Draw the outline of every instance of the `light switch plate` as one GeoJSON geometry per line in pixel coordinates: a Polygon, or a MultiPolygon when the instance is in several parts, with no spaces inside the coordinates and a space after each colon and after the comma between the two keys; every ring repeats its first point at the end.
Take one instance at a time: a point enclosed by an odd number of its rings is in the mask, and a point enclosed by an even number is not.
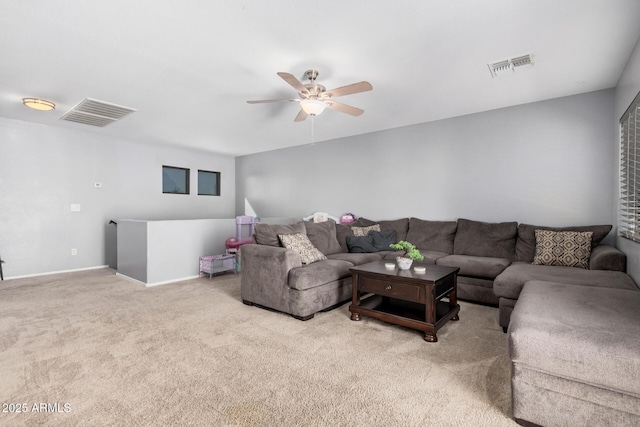
{"type": "Polygon", "coordinates": [[[79,204],[71,204],[70,207],[71,212],[77,212],[81,211],[81,205],[79,204]]]}

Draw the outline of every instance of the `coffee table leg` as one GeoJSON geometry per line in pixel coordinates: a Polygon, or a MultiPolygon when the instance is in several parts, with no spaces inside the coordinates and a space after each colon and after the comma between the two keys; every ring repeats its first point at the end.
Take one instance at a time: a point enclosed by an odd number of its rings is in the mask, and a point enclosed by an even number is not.
{"type": "Polygon", "coordinates": [[[359,313],[352,313],[351,316],[351,320],[354,321],[360,321],[360,317],[359,313]]]}
{"type": "Polygon", "coordinates": [[[425,332],[424,340],[428,342],[436,342],[438,341],[437,337],[435,333],[432,334],[428,332],[425,332]]]}
{"type": "MultiPolygon", "coordinates": [[[[451,293],[449,295],[449,304],[451,308],[454,308],[457,304],[457,274],[455,274],[453,278],[454,283],[453,284],[453,289],[451,293]]],[[[450,320],[454,321],[458,321],[459,319],[459,315],[457,314],[450,320]]]]}

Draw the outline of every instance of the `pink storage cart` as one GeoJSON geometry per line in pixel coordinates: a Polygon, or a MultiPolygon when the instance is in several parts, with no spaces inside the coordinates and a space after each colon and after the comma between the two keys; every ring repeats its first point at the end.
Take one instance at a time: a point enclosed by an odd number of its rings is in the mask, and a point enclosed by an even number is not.
{"type": "Polygon", "coordinates": [[[256,217],[250,216],[236,216],[236,237],[231,237],[226,240],[226,253],[230,255],[234,255],[236,259],[236,263],[237,271],[240,272],[241,267],[240,252],[239,248],[243,245],[253,242],[254,226],[256,221],[256,217]],[[248,226],[248,236],[242,237],[242,226],[248,226]]]}

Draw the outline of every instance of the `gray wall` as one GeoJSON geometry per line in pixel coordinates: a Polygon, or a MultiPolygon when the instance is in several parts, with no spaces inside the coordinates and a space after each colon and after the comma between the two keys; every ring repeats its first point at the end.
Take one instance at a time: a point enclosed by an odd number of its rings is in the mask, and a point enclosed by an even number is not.
{"type": "MultiPolygon", "coordinates": [[[[236,210],[240,213],[244,210],[245,197],[258,216],[305,216],[315,211],[324,211],[337,216],[347,211],[373,219],[390,219],[410,216],[434,220],[465,218],[487,221],[507,221],[560,226],[579,224],[614,224],[612,178],[616,173],[613,134],[613,89],[524,105],[337,140],[236,158],[236,210]]],[[[321,117],[316,120],[316,126],[323,126],[321,117]]]]}
{"type": "Polygon", "coordinates": [[[235,162],[233,158],[204,152],[141,144],[134,141],[114,138],[87,131],[40,125],[14,120],[0,118],[0,255],[6,262],[3,266],[5,277],[11,277],[108,265],[115,267],[117,258],[115,225],[108,225],[109,220],[120,218],[143,219],[180,219],[233,218],[235,214],[235,162]],[[162,194],[162,164],[191,168],[191,195],[162,194]],[[197,168],[221,172],[221,197],[197,196],[197,168]],[[81,204],[81,212],[70,212],[70,204],[81,204]],[[102,189],[93,188],[94,181],[102,183],[102,189]],[[77,256],[71,256],[71,248],[77,248],[77,256]]]}
{"type": "MultiPolygon", "coordinates": [[[[614,139],[617,143],[615,153],[616,159],[619,163],[619,144],[620,136],[619,121],[621,117],[640,90],[640,41],[639,39],[615,90],[614,139]]],[[[634,279],[636,283],[640,283],[640,244],[618,236],[616,242],[617,246],[627,254],[628,260],[628,272],[634,279]]],[[[614,207],[615,217],[618,217],[618,203],[619,186],[618,173],[615,174],[613,186],[616,197],[614,207]]]]}

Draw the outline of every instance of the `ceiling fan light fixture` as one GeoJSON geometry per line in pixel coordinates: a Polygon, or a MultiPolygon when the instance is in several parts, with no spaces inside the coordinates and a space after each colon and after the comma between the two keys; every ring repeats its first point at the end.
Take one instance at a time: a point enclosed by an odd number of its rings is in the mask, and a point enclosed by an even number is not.
{"type": "Polygon", "coordinates": [[[55,105],[53,102],[36,98],[23,98],[23,104],[28,107],[34,109],[42,111],[50,111],[55,109],[55,105]]]}
{"type": "Polygon", "coordinates": [[[325,102],[315,99],[307,99],[300,101],[301,107],[308,115],[312,116],[316,116],[322,113],[327,106],[325,102]]]}

